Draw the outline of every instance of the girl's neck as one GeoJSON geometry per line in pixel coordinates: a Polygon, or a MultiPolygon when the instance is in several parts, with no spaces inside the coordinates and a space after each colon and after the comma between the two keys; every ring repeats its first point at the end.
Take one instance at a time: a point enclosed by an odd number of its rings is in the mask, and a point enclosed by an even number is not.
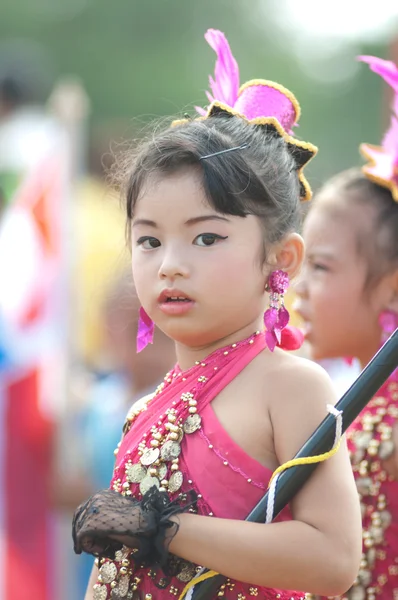
{"type": "Polygon", "coordinates": [[[243,340],[249,337],[257,331],[264,329],[263,318],[262,316],[254,321],[224,337],[218,339],[202,346],[189,346],[176,342],[176,350],[177,362],[181,370],[184,371],[193,366],[197,361],[201,361],[215,351],[223,347],[243,340]]]}

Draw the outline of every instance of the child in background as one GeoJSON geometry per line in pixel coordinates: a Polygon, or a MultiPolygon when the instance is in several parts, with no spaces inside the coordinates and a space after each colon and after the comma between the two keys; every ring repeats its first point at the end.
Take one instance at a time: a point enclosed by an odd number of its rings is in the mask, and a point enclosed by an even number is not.
{"type": "MultiPolygon", "coordinates": [[[[311,345],[313,357],[318,360],[343,356],[357,357],[363,368],[398,325],[398,180],[397,176],[398,154],[398,69],[393,63],[370,57],[362,57],[373,69],[395,88],[395,115],[381,147],[363,145],[360,149],[369,162],[361,171],[354,169],[341,173],[326,183],[319,193],[305,223],[304,234],[307,250],[306,264],[301,282],[296,290],[301,299],[296,308],[306,323],[306,336],[311,345]]],[[[361,502],[363,525],[363,552],[360,570],[355,584],[343,598],[351,600],[392,600],[398,598],[398,376],[397,369],[349,429],[348,438],[351,461],[361,502]]]]}
{"type": "Polygon", "coordinates": [[[142,144],[134,155],[126,156],[124,186],[131,243],[134,281],[141,304],[138,350],[152,339],[153,322],[176,342],[177,364],[152,396],[129,413],[110,488],[97,493],[76,510],[72,528],[76,553],[85,551],[98,557],[86,598],[98,600],[139,597],[143,600],[179,597],[194,583],[199,564],[229,578],[216,595],[241,600],[254,596],[267,599],[304,600],[306,590],[325,595],[341,594],[350,586],[358,570],[360,551],[360,513],[355,487],[345,446],[321,466],[285,511],[272,524],[245,523],[245,517],[264,494],[274,469],[293,457],[336,400],[330,381],[321,368],[284,350],[293,347],[282,297],[290,280],[301,268],[304,252],[303,240],[297,232],[300,225],[300,200],[310,199],[310,189],[302,171],[317,149],[290,135],[301,111],[293,94],[278,84],[263,80],[253,80],[239,88],[238,66],[221,31],[209,30],[205,37],[218,55],[210,107],[199,118],[180,121],[142,144]]]}

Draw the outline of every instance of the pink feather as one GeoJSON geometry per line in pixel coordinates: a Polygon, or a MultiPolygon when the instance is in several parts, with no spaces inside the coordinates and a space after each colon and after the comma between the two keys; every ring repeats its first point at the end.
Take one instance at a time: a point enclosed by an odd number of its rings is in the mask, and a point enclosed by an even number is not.
{"type": "Polygon", "coordinates": [[[220,30],[210,29],[205,33],[205,39],[217,55],[214,77],[209,76],[210,87],[215,100],[219,101],[226,104],[230,107],[233,107],[238,97],[239,85],[239,68],[237,62],[232,54],[229,44],[225,36],[220,30]]]}
{"type": "Polygon", "coordinates": [[[391,61],[384,60],[377,57],[369,56],[358,56],[357,59],[368,64],[371,70],[379,75],[398,93],[398,67],[391,61]]]}

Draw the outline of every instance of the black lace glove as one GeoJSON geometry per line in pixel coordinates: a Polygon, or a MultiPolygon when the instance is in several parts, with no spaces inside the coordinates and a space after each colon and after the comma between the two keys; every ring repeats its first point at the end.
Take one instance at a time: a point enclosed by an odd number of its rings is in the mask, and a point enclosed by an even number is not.
{"type": "Polygon", "coordinates": [[[115,552],[125,546],[135,551],[133,556],[146,566],[152,566],[158,564],[162,567],[166,565],[168,556],[168,546],[178,530],[178,524],[170,518],[187,510],[196,503],[196,494],[190,493],[193,498],[191,502],[183,506],[177,501],[171,502],[166,492],[160,492],[156,487],[152,487],[139,501],[131,497],[126,497],[112,490],[104,490],[96,493],[77,508],[73,517],[72,532],[75,553],[80,554],[84,552],[100,557],[115,558],[115,552]]]}

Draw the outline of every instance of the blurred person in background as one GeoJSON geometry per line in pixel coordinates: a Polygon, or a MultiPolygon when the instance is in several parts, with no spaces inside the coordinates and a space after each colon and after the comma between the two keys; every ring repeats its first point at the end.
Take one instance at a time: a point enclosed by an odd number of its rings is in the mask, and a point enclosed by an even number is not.
{"type": "MultiPolygon", "coordinates": [[[[317,360],[342,356],[356,357],[364,368],[398,325],[398,185],[396,169],[398,162],[398,68],[391,62],[371,57],[361,57],[394,88],[395,94],[393,119],[381,147],[361,144],[361,152],[369,162],[362,170],[354,169],[340,173],[326,183],[317,195],[304,227],[307,255],[306,267],[300,285],[295,288],[301,298],[297,308],[306,325],[307,338],[311,345],[312,355],[317,360]]],[[[361,503],[363,532],[363,551],[360,569],[354,585],[342,598],[350,600],[392,600],[398,597],[398,369],[396,369],[348,430],[347,436],[352,466],[361,503]]]]}
{"type": "Polygon", "coordinates": [[[51,484],[55,421],[54,408],[60,397],[60,375],[64,351],[63,327],[64,315],[59,295],[62,285],[60,218],[66,196],[64,185],[65,148],[62,127],[56,118],[48,114],[44,102],[47,95],[44,83],[48,64],[21,42],[10,43],[0,46],[0,190],[2,213],[0,229],[0,345],[3,349],[0,364],[0,528],[2,532],[0,571],[0,598],[46,600],[54,597],[54,526],[51,502],[51,484]],[[23,490],[34,491],[27,500],[23,490]]]}

